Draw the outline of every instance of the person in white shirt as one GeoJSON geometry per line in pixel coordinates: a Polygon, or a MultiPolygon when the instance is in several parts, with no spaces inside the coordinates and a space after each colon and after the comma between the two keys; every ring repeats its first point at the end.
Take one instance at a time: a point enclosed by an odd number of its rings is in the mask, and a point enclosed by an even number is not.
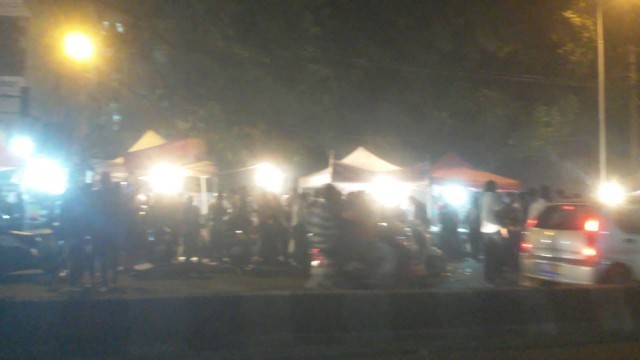
{"type": "Polygon", "coordinates": [[[497,188],[496,182],[491,180],[486,182],[481,200],[481,209],[480,214],[481,222],[481,226],[480,230],[484,239],[484,248],[485,256],[484,273],[485,281],[490,284],[494,284],[500,274],[504,256],[503,251],[505,240],[508,236],[508,230],[503,226],[499,215],[504,205],[500,197],[496,192],[497,188]]]}
{"type": "Polygon", "coordinates": [[[540,196],[532,202],[529,206],[528,211],[527,220],[533,220],[538,218],[549,202],[551,197],[550,194],[550,188],[544,185],[540,189],[540,196]]]}

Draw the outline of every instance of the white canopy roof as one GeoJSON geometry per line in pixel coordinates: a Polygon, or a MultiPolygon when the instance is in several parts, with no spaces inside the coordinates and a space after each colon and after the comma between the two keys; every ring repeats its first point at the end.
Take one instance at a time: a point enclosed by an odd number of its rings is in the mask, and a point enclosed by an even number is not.
{"type": "MultiPolygon", "coordinates": [[[[380,158],[363,147],[359,147],[340,161],[340,163],[371,172],[380,172],[380,173],[400,170],[401,168],[380,158]]],[[[299,188],[313,188],[322,186],[333,182],[331,168],[329,167],[322,170],[300,178],[298,184],[299,188]]]]}
{"type": "Polygon", "coordinates": [[[372,153],[364,147],[358,147],[356,150],[341,160],[342,163],[360,168],[365,170],[377,172],[385,172],[389,171],[400,170],[401,168],[382,159],[372,153]]]}
{"type": "Polygon", "coordinates": [[[128,152],[133,152],[153,147],[164,144],[168,141],[152,130],[147,130],[128,150],[128,152]]]}

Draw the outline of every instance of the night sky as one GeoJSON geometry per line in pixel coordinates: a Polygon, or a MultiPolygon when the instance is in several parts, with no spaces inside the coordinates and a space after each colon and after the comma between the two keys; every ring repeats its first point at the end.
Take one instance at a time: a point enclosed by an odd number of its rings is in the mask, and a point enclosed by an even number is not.
{"type": "MultiPolygon", "coordinates": [[[[249,164],[257,157],[281,159],[304,172],[322,167],[330,150],[342,156],[361,144],[401,165],[436,159],[452,150],[477,166],[524,180],[533,186],[547,179],[572,186],[594,174],[597,156],[597,123],[593,27],[570,20],[593,15],[594,8],[570,0],[508,1],[252,1],[102,1],[92,1],[95,19],[116,15],[126,26],[126,33],[102,35],[111,52],[104,68],[121,76],[108,93],[122,106],[123,128],[111,136],[125,143],[150,126],[169,137],[198,134],[209,140],[212,155],[223,169],[249,164]]],[[[607,46],[611,166],[627,157],[627,98],[625,45],[636,40],[625,27],[640,9],[612,7],[605,12],[607,46]]],[[[63,2],[54,6],[66,16],[48,16],[44,24],[70,21],[63,2]]],[[[107,138],[105,126],[95,123],[93,137],[107,138]]],[[[86,9],[75,17],[87,20],[86,9]]],[[[41,0],[42,9],[55,5],[41,0]]]]}

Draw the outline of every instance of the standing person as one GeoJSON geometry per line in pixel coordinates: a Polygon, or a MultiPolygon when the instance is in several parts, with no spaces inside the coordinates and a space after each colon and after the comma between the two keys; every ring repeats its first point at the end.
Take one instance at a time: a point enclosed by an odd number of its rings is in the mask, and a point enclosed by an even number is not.
{"type": "Polygon", "coordinates": [[[220,191],[217,195],[216,201],[209,206],[209,214],[211,222],[209,233],[209,243],[211,250],[213,259],[218,260],[222,259],[224,251],[224,222],[228,212],[228,210],[224,202],[224,194],[220,191]]]}
{"type": "Polygon", "coordinates": [[[548,186],[542,185],[540,189],[539,197],[532,202],[529,207],[527,218],[529,220],[537,219],[542,212],[546,206],[551,200],[551,192],[548,186]]]}
{"type": "Polygon", "coordinates": [[[258,202],[258,212],[260,241],[260,256],[266,264],[274,265],[278,256],[278,236],[276,228],[276,221],[275,208],[273,207],[273,203],[269,194],[264,191],[260,196],[258,202]]]}
{"type": "Polygon", "coordinates": [[[531,219],[529,217],[529,209],[532,203],[538,199],[538,192],[536,188],[532,187],[525,192],[524,198],[526,199],[522,203],[524,215],[525,220],[531,219]]]}
{"type": "Polygon", "coordinates": [[[481,203],[481,229],[484,239],[485,264],[484,269],[484,277],[486,282],[491,285],[494,285],[500,274],[501,265],[501,250],[504,245],[504,239],[508,237],[508,232],[502,225],[499,215],[503,207],[503,204],[499,196],[496,192],[497,188],[496,182],[491,180],[486,182],[482,196],[481,203]]]}
{"type": "Polygon", "coordinates": [[[474,193],[472,199],[471,206],[468,212],[467,217],[467,221],[469,229],[469,239],[471,250],[471,258],[479,262],[480,256],[482,239],[482,235],[480,231],[481,224],[480,211],[480,198],[481,193],[474,193]]]}
{"type": "MultiPolygon", "coordinates": [[[[320,192],[321,199],[315,200],[309,210],[309,232],[313,234],[311,245],[313,247],[312,251],[316,252],[324,257],[330,263],[334,266],[336,261],[340,256],[337,244],[343,227],[342,214],[342,194],[332,184],[328,184],[320,192]]],[[[328,287],[333,286],[333,269],[329,268],[316,274],[312,268],[311,276],[306,285],[309,288],[314,288],[319,286],[328,287]]]]}
{"type": "Polygon", "coordinates": [[[269,198],[270,206],[272,210],[273,222],[274,229],[273,229],[276,241],[278,258],[279,258],[287,262],[288,256],[289,230],[287,218],[287,213],[278,195],[272,193],[269,198]]]}
{"type": "Polygon", "coordinates": [[[307,238],[308,230],[307,221],[308,223],[308,195],[305,193],[295,193],[292,206],[291,229],[291,234],[294,244],[294,248],[292,256],[293,260],[305,273],[308,272],[310,266],[310,262],[308,254],[309,246],[307,238]]]}
{"type": "Polygon", "coordinates": [[[508,270],[516,274],[518,270],[518,259],[523,225],[524,221],[522,207],[516,194],[517,193],[508,193],[507,196],[508,201],[502,210],[503,222],[508,231],[508,236],[504,254],[505,260],[505,264],[508,270]]]}
{"type": "Polygon", "coordinates": [[[93,272],[89,262],[89,253],[86,247],[86,236],[89,225],[88,221],[90,208],[89,206],[90,190],[81,185],[70,188],[64,195],[60,217],[62,237],[68,245],[69,257],[69,284],[72,288],[79,286],[85,271],[90,271],[91,277],[93,281],[93,272]]]}
{"type": "Polygon", "coordinates": [[[199,257],[198,250],[198,243],[200,231],[199,210],[197,206],[193,204],[193,196],[188,196],[183,206],[181,220],[184,255],[186,258],[186,262],[189,263],[191,258],[195,257],[199,257]]]}
{"type": "Polygon", "coordinates": [[[427,211],[426,204],[412,195],[409,199],[414,208],[414,212],[413,217],[416,224],[422,226],[425,230],[429,231],[429,223],[427,211]]]}
{"type": "Polygon", "coordinates": [[[97,190],[96,197],[96,225],[94,241],[94,249],[96,258],[98,262],[101,276],[102,287],[101,290],[106,291],[109,286],[115,286],[117,282],[117,263],[119,234],[119,230],[122,226],[121,217],[122,213],[119,187],[113,183],[109,172],[103,172],[101,175],[101,187],[97,190]],[[111,281],[108,280],[110,275],[111,281]]]}
{"type": "Polygon", "coordinates": [[[24,227],[25,211],[24,201],[22,192],[18,190],[16,193],[16,201],[13,205],[13,213],[11,219],[13,224],[12,226],[13,230],[22,231],[24,227]]]}
{"type": "Polygon", "coordinates": [[[440,245],[444,253],[448,260],[457,260],[459,257],[459,245],[458,232],[459,218],[456,209],[448,203],[444,203],[440,209],[439,215],[441,227],[440,234],[440,245]]]}

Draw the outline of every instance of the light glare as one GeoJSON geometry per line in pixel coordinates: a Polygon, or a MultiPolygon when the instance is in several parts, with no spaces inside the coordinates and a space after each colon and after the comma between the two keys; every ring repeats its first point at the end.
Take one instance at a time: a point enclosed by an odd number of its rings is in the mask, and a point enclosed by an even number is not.
{"type": "Polygon", "coordinates": [[[87,35],[80,32],[71,32],[64,37],[63,43],[63,47],[66,54],[71,58],[76,61],[81,62],[85,62],[90,60],[94,57],[95,53],[95,47],[93,42],[91,38],[87,35]]]}
{"type": "Polygon", "coordinates": [[[284,183],[285,175],[282,171],[273,165],[267,163],[263,163],[256,166],[255,177],[256,184],[261,188],[267,191],[277,193],[282,191],[284,183]]]}
{"type": "Polygon", "coordinates": [[[455,185],[447,185],[442,190],[442,194],[446,202],[454,206],[459,206],[463,205],[467,203],[469,199],[469,194],[467,190],[461,186],[455,185]]]}
{"type": "Polygon", "coordinates": [[[18,136],[20,137],[13,138],[10,142],[10,149],[11,153],[17,156],[24,157],[30,157],[34,153],[35,149],[35,145],[32,139],[28,137],[24,136],[18,136]]]}
{"type": "Polygon", "coordinates": [[[63,194],[66,191],[68,183],[68,171],[59,163],[53,159],[45,158],[34,158],[28,161],[23,171],[21,184],[24,189],[55,195],[63,194]]]}
{"type": "Polygon", "coordinates": [[[410,184],[399,181],[389,176],[382,175],[373,179],[370,185],[370,192],[375,199],[384,206],[391,207],[402,206],[408,199],[411,192],[411,188],[410,184]]]}
{"type": "Polygon", "coordinates": [[[159,164],[154,166],[149,173],[148,178],[149,183],[154,192],[164,194],[177,194],[182,190],[184,181],[185,173],[183,168],[170,164],[159,164]]]}
{"type": "Polygon", "coordinates": [[[600,185],[597,194],[598,199],[603,203],[610,206],[615,206],[619,205],[623,203],[625,199],[625,191],[623,187],[619,183],[615,182],[610,182],[600,185]]]}

